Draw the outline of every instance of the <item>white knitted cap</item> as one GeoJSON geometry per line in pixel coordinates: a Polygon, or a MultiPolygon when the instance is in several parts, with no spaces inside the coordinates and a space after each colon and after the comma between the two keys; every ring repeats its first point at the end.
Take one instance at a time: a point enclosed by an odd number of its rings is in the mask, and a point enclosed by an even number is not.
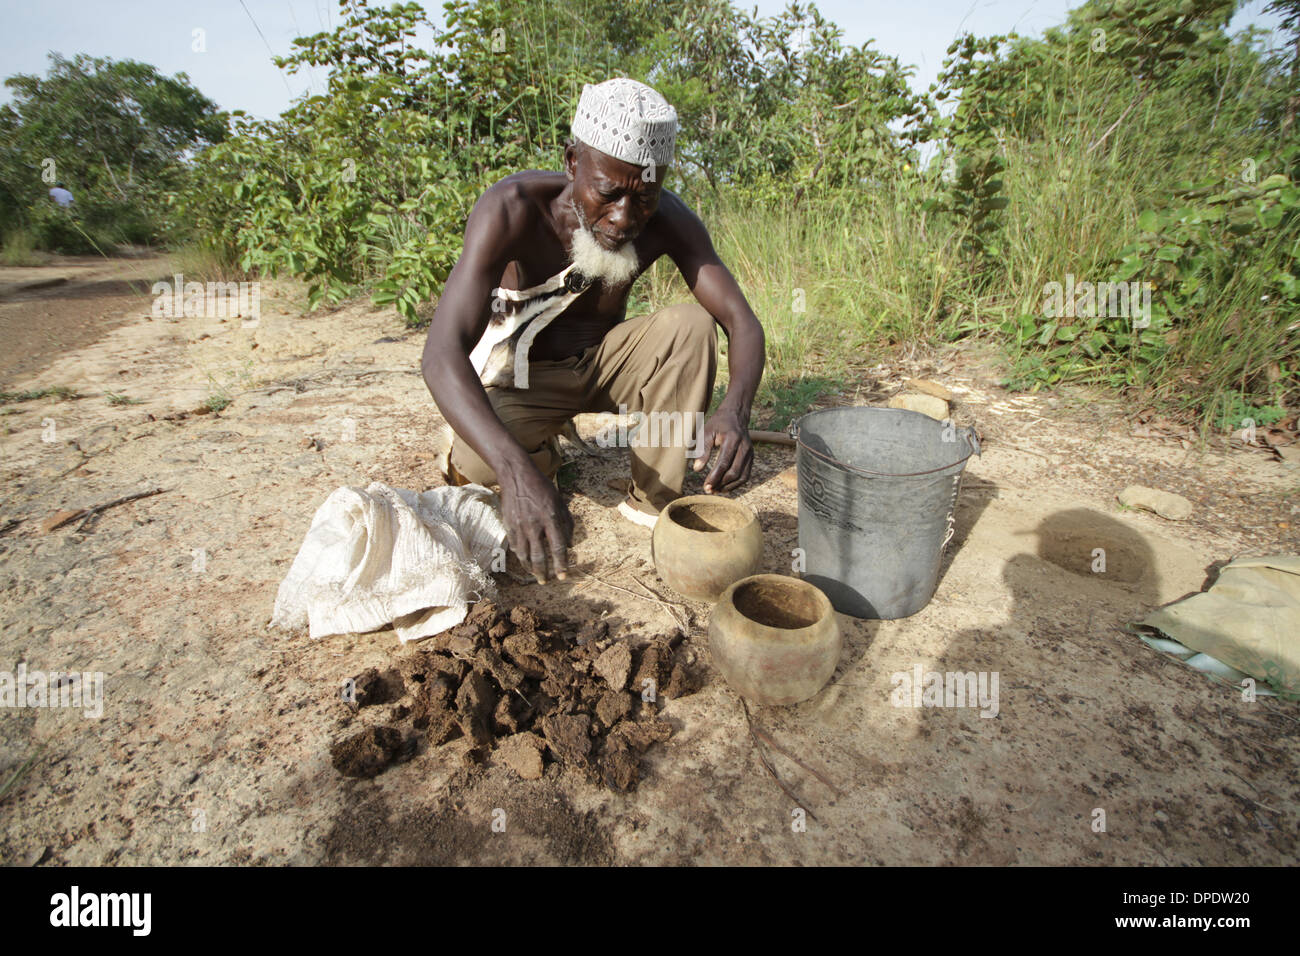
{"type": "Polygon", "coordinates": [[[676,111],[657,91],[638,81],[620,76],[595,85],[585,84],[572,125],[572,132],[575,138],[600,151],[626,162],[643,166],[666,166],[672,161],[678,124],[676,111]]]}

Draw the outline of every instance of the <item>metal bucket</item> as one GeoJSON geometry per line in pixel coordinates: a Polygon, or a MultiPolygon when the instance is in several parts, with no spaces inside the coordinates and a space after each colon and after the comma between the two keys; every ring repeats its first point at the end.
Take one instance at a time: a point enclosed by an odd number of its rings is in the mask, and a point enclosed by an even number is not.
{"type": "Polygon", "coordinates": [[[839,612],[862,618],[896,619],[915,614],[929,602],[937,587],[942,551],[953,535],[953,518],[963,470],[970,456],[981,451],[973,428],[958,427],[909,410],[856,406],[820,410],[802,417],[796,427],[799,510],[799,543],[805,562],[803,578],[822,589],[839,612]]]}

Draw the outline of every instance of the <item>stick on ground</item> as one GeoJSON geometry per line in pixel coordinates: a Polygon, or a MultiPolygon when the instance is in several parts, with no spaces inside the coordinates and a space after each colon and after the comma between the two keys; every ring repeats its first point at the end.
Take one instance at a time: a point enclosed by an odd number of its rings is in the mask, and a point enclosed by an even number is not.
{"type": "Polygon", "coordinates": [[[141,492],[119,498],[108,502],[75,512],[49,527],[50,532],[75,520],[81,520],[78,530],[83,526],[88,519],[109,509],[128,502],[156,495],[162,493],[168,489],[157,488],[150,491],[141,492]]]}
{"type": "Polygon", "coordinates": [[[763,752],[754,728],[747,704],[742,697],[741,700],[754,748],[759,757],[760,761],[769,774],[789,799],[798,807],[804,810],[811,819],[817,821],[815,814],[802,799],[789,788],[780,778],[763,752]]]}
{"type": "Polygon", "coordinates": [[[760,730],[751,726],[751,732],[770,747],[783,755],[815,777],[832,791],[838,797],[843,795],[840,790],[824,775],[779,745],[771,736],[760,730]]]}

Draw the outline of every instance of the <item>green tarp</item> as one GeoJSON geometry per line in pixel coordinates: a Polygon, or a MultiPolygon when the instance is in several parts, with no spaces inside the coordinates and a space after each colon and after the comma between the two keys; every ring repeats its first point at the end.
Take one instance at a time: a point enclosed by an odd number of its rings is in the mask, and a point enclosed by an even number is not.
{"type": "Polygon", "coordinates": [[[1139,627],[1154,629],[1196,654],[1184,654],[1158,640],[1147,640],[1150,645],[1175,654],[1196,668],[1234,680],[1234,671],[1268,683],[1281,697],[1300,700],[1300,556],[1279,555],[1238,559],[1222,567],[1217,580],[1208,590],[1159,609],[1140,622],[1139,627]]]}

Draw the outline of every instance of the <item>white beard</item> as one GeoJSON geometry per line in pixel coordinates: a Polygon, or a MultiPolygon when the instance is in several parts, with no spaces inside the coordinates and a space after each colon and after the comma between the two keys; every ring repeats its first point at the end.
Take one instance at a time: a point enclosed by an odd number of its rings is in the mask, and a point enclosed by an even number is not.
{"type": "Polygon", "coordinates": [[[639,262],[631,240],[615,250],[609,250],[601,246],[577,207],[572,205],[580,226],[573,233],[569,258],[579,272],[593,280],[600,280],[606,288],[611,289],[630,283],[637,273],[639,262]]]}

